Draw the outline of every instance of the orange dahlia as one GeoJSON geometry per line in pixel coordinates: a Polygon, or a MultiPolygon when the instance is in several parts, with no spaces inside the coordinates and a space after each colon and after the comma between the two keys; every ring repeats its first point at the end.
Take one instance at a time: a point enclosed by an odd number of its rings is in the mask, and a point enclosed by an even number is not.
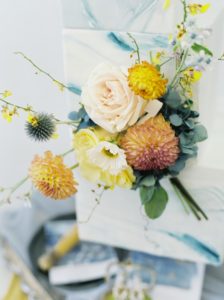
{"type": "Polygon", "coordinates": [[[61,156],[54,156],[50,151],[46,151],[43,157],[36,155],[33,160],[30,167],[29,171],[29,175],[34,185],[44,196],[52,198],[58,200],[65,199],[73,195],[76,191],[76,183],[73,177],[72,169],[66,167],[61,156]]]}
{"type": "Polygon", "coordinates": [[[127,161],[134,169],[141,170],[161,170],[166,168],[173,164],[177,160],[179,152],[179,139],[175,136],[175,132],[161,114],[148,120],[144,123],[140,125],[136,125],[128,129],[126,133],[121,140],[120,145],[125,151],[127,161]]]}
{"type": "Polygon", "coordinates": [[[150,100],[160,98],[164,95],[166,91],[166,87],[168,80],[163,78],[159,71],[158,71],[154,65],[150,64],[146,61],[142,61],[144,62],[137,64],[132,67],[128,69],[128,78],[129,86],[133,92],[137,95],[138,95],[147,100],[150,100]]]}

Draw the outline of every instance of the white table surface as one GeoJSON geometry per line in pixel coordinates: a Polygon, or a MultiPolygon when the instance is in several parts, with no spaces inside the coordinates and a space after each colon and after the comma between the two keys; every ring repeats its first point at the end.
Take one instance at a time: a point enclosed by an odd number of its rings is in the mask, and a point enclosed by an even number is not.
{"type": "MultiPolygon", "coordinates": [[[[19,50],[24,52],[31,57],[40,65],[49,71],[59,80],[63,80],[63,68],[61,35],[62,23],[60,9],[59,0],[41,0],[37,1],[23,0],[0,0],[0,38],[1,42],[0,55],[0,67],[1,73],[0,90],[9,89],[13,91],[16,101],[20,104],[30,103],[38,109],[51,112],[53,107],[56,115],[62,118],[66,118],[66,110],[61,110],[61,105],[65,103],[65,95],[59,92],[52,83],[42,76],[36,76],[31,66],[26,63],[20,58],[12,53],[19,50]]],[[[0,138],[1,142],[0,169],[0,185],[8,185],[24,176],[26,174],[29,163],[35,153],[41,153],[46,149],[51,149],[55,152],[60,153],[69,148],[70,140],[67,128],[60,128],[60,136],[61,142],[53,141],[43,145],[34,143],[28,141],[23,129],[24,124],[22,118],[14,121],[10,125],[0,118],[0,138]]],[[[212,267],[208,267],[206,273],[202,299],[205,300],[224,300],[224,267],[216,268],[212,267]]],[[[220,94],[220,100],[219,105],[220,117],[217,123],[223,124],[223,109],[222,94],[220,94]]],[[[223,142],[220,141],[220,147],[217,151],[218,155],[223,154],[223,142]]],[[[0,273],[1,276],[6,277],[7,273],[4,274],[0,273]]],[[[219,139],[219,137],[214,136],[213,139],[219,139]]],[[[39,219],[35,222],[41,221],[41,215],[39,219]]],[[[210,153],[215,150],[211,148],[210,153]]]]}

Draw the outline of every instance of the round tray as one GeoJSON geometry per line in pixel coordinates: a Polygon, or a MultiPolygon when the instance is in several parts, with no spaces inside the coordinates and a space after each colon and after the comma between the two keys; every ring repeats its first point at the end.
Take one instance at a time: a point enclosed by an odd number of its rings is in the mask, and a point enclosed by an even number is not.
{"type": "MultiPolygon", "coordinates": [[[[29,245],[28,250],[29,256],[35,275],[36,276],[43,282],[47,285],[52,287],[49,281],[48,277],[48,273],[42,272],[38,267],[37,261],[41,254],[45,252],[45,240],[44,225],[42,225],[33,237],[29,245]]],[[[93,288],[98,286],[104,282],[104,278],[100,278],[102,279],[96,280],[83,282],[81,283],[77,283],[65,285],[61,285],[60,288],[69,290],[85,289],[89,288],[93,288]]],[[[75,220],[76,218],[74,214],[70,214],[68,215],[64,215],[51,219],[49,220],[51,221],[68,220],[75,220]]]]}

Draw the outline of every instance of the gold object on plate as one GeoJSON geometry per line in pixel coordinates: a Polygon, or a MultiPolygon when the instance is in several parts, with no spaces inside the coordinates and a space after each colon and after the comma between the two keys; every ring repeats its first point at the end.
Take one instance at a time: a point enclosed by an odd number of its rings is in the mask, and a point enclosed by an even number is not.
{"type": "Polygon", "coordinates": [[[76,224],[75,224],[69,232],[63,236],[53,248],[49,252],[42,254],[38,260],[38,265],[41,270],[46,272],[50,270],[55,264],[58,260],[67,254],[72,248],[78,244],[79,240],[78,232],[78,228],[76,224]]]}

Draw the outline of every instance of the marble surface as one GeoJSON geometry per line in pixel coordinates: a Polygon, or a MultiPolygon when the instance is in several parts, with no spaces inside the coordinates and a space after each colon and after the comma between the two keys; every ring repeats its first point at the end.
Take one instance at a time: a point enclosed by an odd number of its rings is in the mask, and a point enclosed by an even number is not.
{"type": "MultiPolygon", "coordinates": [[[[168,180],[163,180],[162,185],[166,188],[170,199],[163,215],[157,220],[150,222],[141,208],[138,192],[116,188],[115,190],[104,193],[98,206],[91,216],[91,212],[95,204],[93,192],[94,185],[79,177],[79,190],[77,194],[77,210],[80,223],[79,227],[80,237],[85,240],[95,241],[157,255],[192,261],[199,263],[207,263],[217,265],[223,262],[224,244],[224,239],[221,233],[217,235],[217,228],[222,227],[224,223],[224,184],[218,178],[224,178],[224,171],[219,173],[217,169],[206,169],[197,159],[189,169],[188,174],[182,175],[184,184],[190,179],[189,189],[208,216],[209,222],[198,222],[194,216],[186,213],[168,180]],[[89,218],[88,222],[82,221],[89,218]]],[[[71,94],[71,110],[78,110],[81,90],[93,68],[103,62],[126,68],[133,63],[130,54],[133,49],[132,43],[126,32],[78,29],[64,29],[63,34],[65,73],[67,84],[75,92],[71,94]]],[[[131,33],[139,45],[141,59],[147,59],[148,51],[156,51],[168,48],[168,36],[156,33],[131,33]]],[[[201,96],[199,102],[203,99],[203,108],[209,109],[214,107],[209,98],[201,96]]],[[[168,65],[164,71],[168,74],[168,78],[172,78],[172,65],[168,65]]],[[[216,88],[212,85],[209,92],[214,93],[216,88]]],[[[204,88],[199,86],[199,92],[204,88]]],[[[214,67],[213,74],[217,71],[214,67]]]]}

